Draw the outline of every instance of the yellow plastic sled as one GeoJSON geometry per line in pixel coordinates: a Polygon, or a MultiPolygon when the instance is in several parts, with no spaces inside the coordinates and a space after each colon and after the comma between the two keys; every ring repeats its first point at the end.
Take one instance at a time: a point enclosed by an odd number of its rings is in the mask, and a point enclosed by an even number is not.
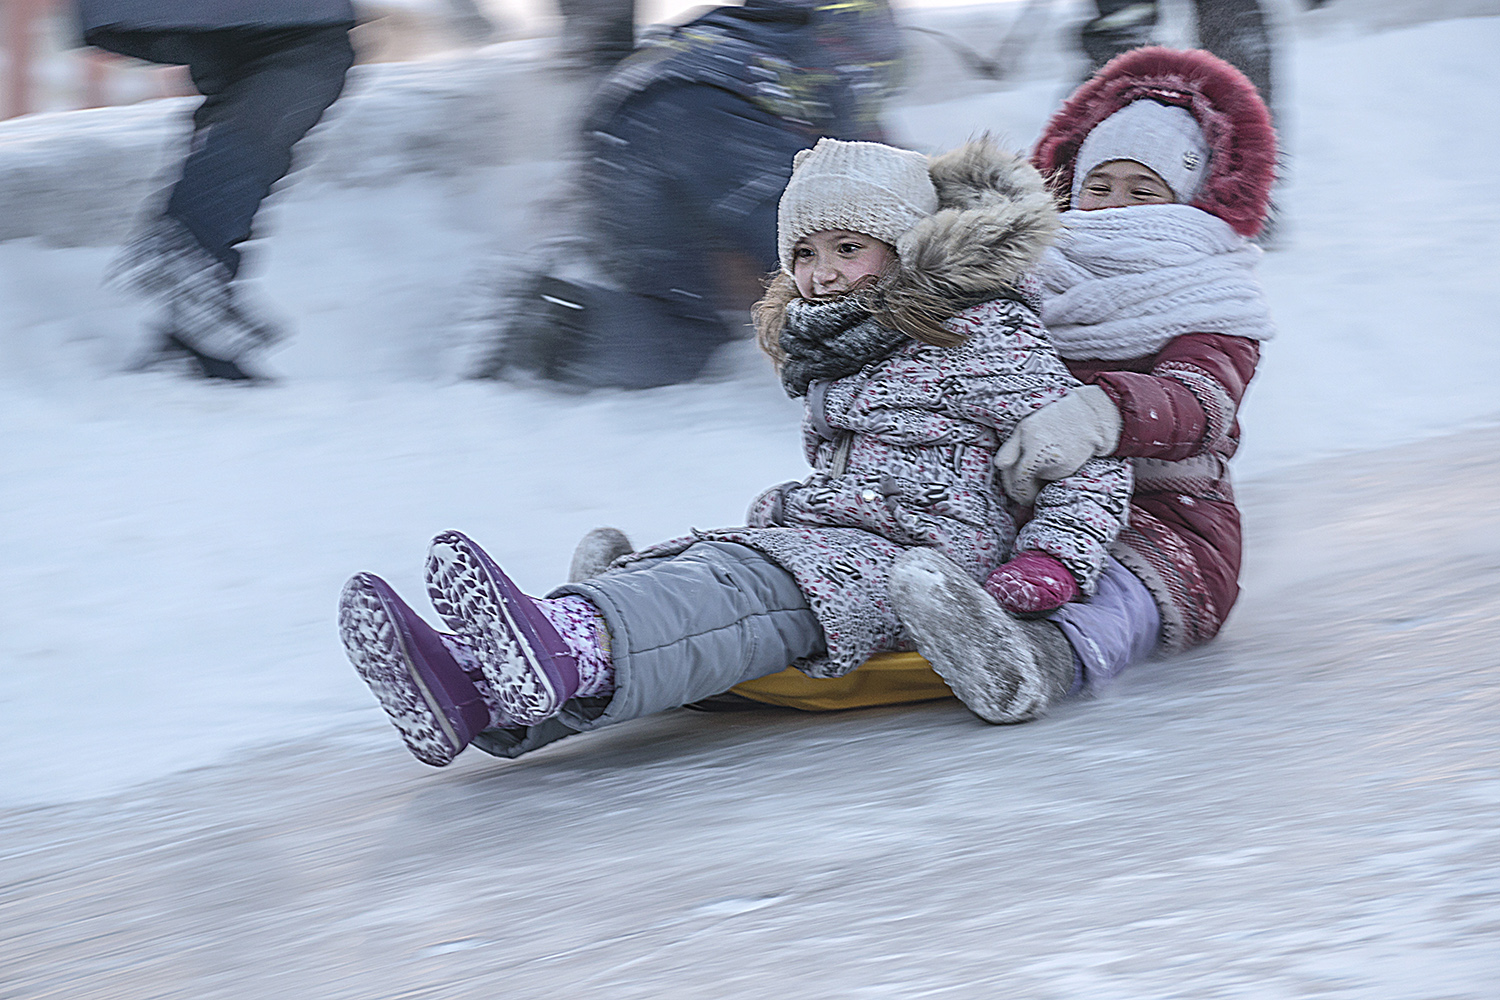
{"type": "Polygon", "coordinates": [[[829,711],[916,702],[952,697],[951,691],[923,657],[914,652],[878,654],[848,674],[838,678],[811,678],[794,668],[741,684],[731,689],[733,693],[758,702],[808,711],[829,711]]]}

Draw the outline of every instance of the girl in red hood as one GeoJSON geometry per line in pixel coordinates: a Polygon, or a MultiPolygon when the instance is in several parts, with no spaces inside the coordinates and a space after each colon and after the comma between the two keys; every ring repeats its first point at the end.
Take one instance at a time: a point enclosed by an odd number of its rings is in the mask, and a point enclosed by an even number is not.
{"type": "Polygon", "coordinates": [[[1227,463],[1239,445],[1237,408],[1273,326],[1254,269],[1261,252],[1250,240],[1263,226],[1275,167],[1276,144],[1267,109],[1245,75],[1208,52],[1143,47],[1115,58],[1078,89],[1046,126],[1032,159],[1065,209],[1063,235],[1034,272],[1042,287],[1042,318],[1059,353],[1084,385],[1024,418],[994,459],[1008,494],[1023,499],[1096,457],[1129,458],[1136,474],[1129,524],[1116,541],[1096,595],[1081,599],[1064,574],[1021,573],[1015,561],[989,577],[986,597],[928,553],[913,553],[891,578],[922,578],[896,609],[941,677],[975,713],[992,722],[1024,721],[1005,712],[1019,669],[1034,656],[1015,617],[1042,614],[1065,633],[1076,655],[1076,689],[1101,683],[1148,655],[1172,653],[1206,642],[1216,634],[1237,598],[1242,536],[1227,463]]]}

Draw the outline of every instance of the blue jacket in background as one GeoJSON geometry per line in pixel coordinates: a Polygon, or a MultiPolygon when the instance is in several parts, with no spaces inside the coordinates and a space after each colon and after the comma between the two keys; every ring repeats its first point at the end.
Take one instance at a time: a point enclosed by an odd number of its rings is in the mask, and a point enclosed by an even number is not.
{"type": "Polygon", "coordinates": [[[578,187],[591,257],[600,285],[545,280],[514,303],[494,371],[508,365],[578,385],[641,388],[695,379],[742,324],[726,320],[756,277],[776,267],[777,206],[797,153],[825,135],[847,140],[883,140],[882,104],[897,81],[901,40],[888,0],[748,0],[743,6],[715,8],[683,25],[653,27],[643,34],[636,50],[601,82],[583,119],[578,187]]]}
{"type": "Polygon", "coordinates": [[[899,34],[888,0],[749,0],[741,7],[719,7],[684,25],[654,27],[642,35],[637,50],[604,81],[590,108],[584,131],[605,130],[633,103],[654,96],[658,90],[697,84],[717,88],[742,98],[813,140],[826,135],[848,140],[879,140],[883,134],[880,124],[881,105],[897,82],[901,50],[899,34]]]}

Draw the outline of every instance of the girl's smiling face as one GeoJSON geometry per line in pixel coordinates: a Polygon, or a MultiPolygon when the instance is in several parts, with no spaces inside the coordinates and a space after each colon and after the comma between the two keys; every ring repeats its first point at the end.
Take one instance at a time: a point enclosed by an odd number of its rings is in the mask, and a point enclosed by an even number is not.
{"type": "Polygon", "coordinates": [[[1175,203],[1175,197],[1169,185],[1156,173],[1146,166],[1131,160],[1113,160],[1095,167],[1085,179],[1075,200],[1075,208],[1086,211],[1142,205],[1175,203]]]}
{"type": "Polygon", "coordinates": [[[799,294],[805,299],[824,299],[836,297],[874,284],[892,268],[897,259],[894,250],[889,244],[868,235],[842,230],[825,230],[812,233],[798,240],[792,251],[793,265],[792,275],[799,294]]]}

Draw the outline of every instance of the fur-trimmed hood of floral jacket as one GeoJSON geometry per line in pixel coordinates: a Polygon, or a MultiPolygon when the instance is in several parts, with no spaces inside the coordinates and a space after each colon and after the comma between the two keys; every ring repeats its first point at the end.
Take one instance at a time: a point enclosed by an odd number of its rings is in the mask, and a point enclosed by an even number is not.
{"type": "MultiPolygon", "coordinates": [[[[996,298],[1012,298],[1035,305],[1035,295],[1026,276],[1056,236],[1059,216],[1039,174],[1022,157],[1002,151],[988,136],[932,158],[928,171],[939,196],[939,211],[915,224],[897,243],[898,268],[878,288],[860,296],[868,311],[883,325],[918,340],[940,346],[953,346],[958,340],[944,322],[974,304],[996,298]]],[[[784,270],[775,273],[764,296],[753,309],[759,343],[780,367],[787,354],[781,341],[787,323],[787,307],[800,299],[791,275],[784,270]]]]}

